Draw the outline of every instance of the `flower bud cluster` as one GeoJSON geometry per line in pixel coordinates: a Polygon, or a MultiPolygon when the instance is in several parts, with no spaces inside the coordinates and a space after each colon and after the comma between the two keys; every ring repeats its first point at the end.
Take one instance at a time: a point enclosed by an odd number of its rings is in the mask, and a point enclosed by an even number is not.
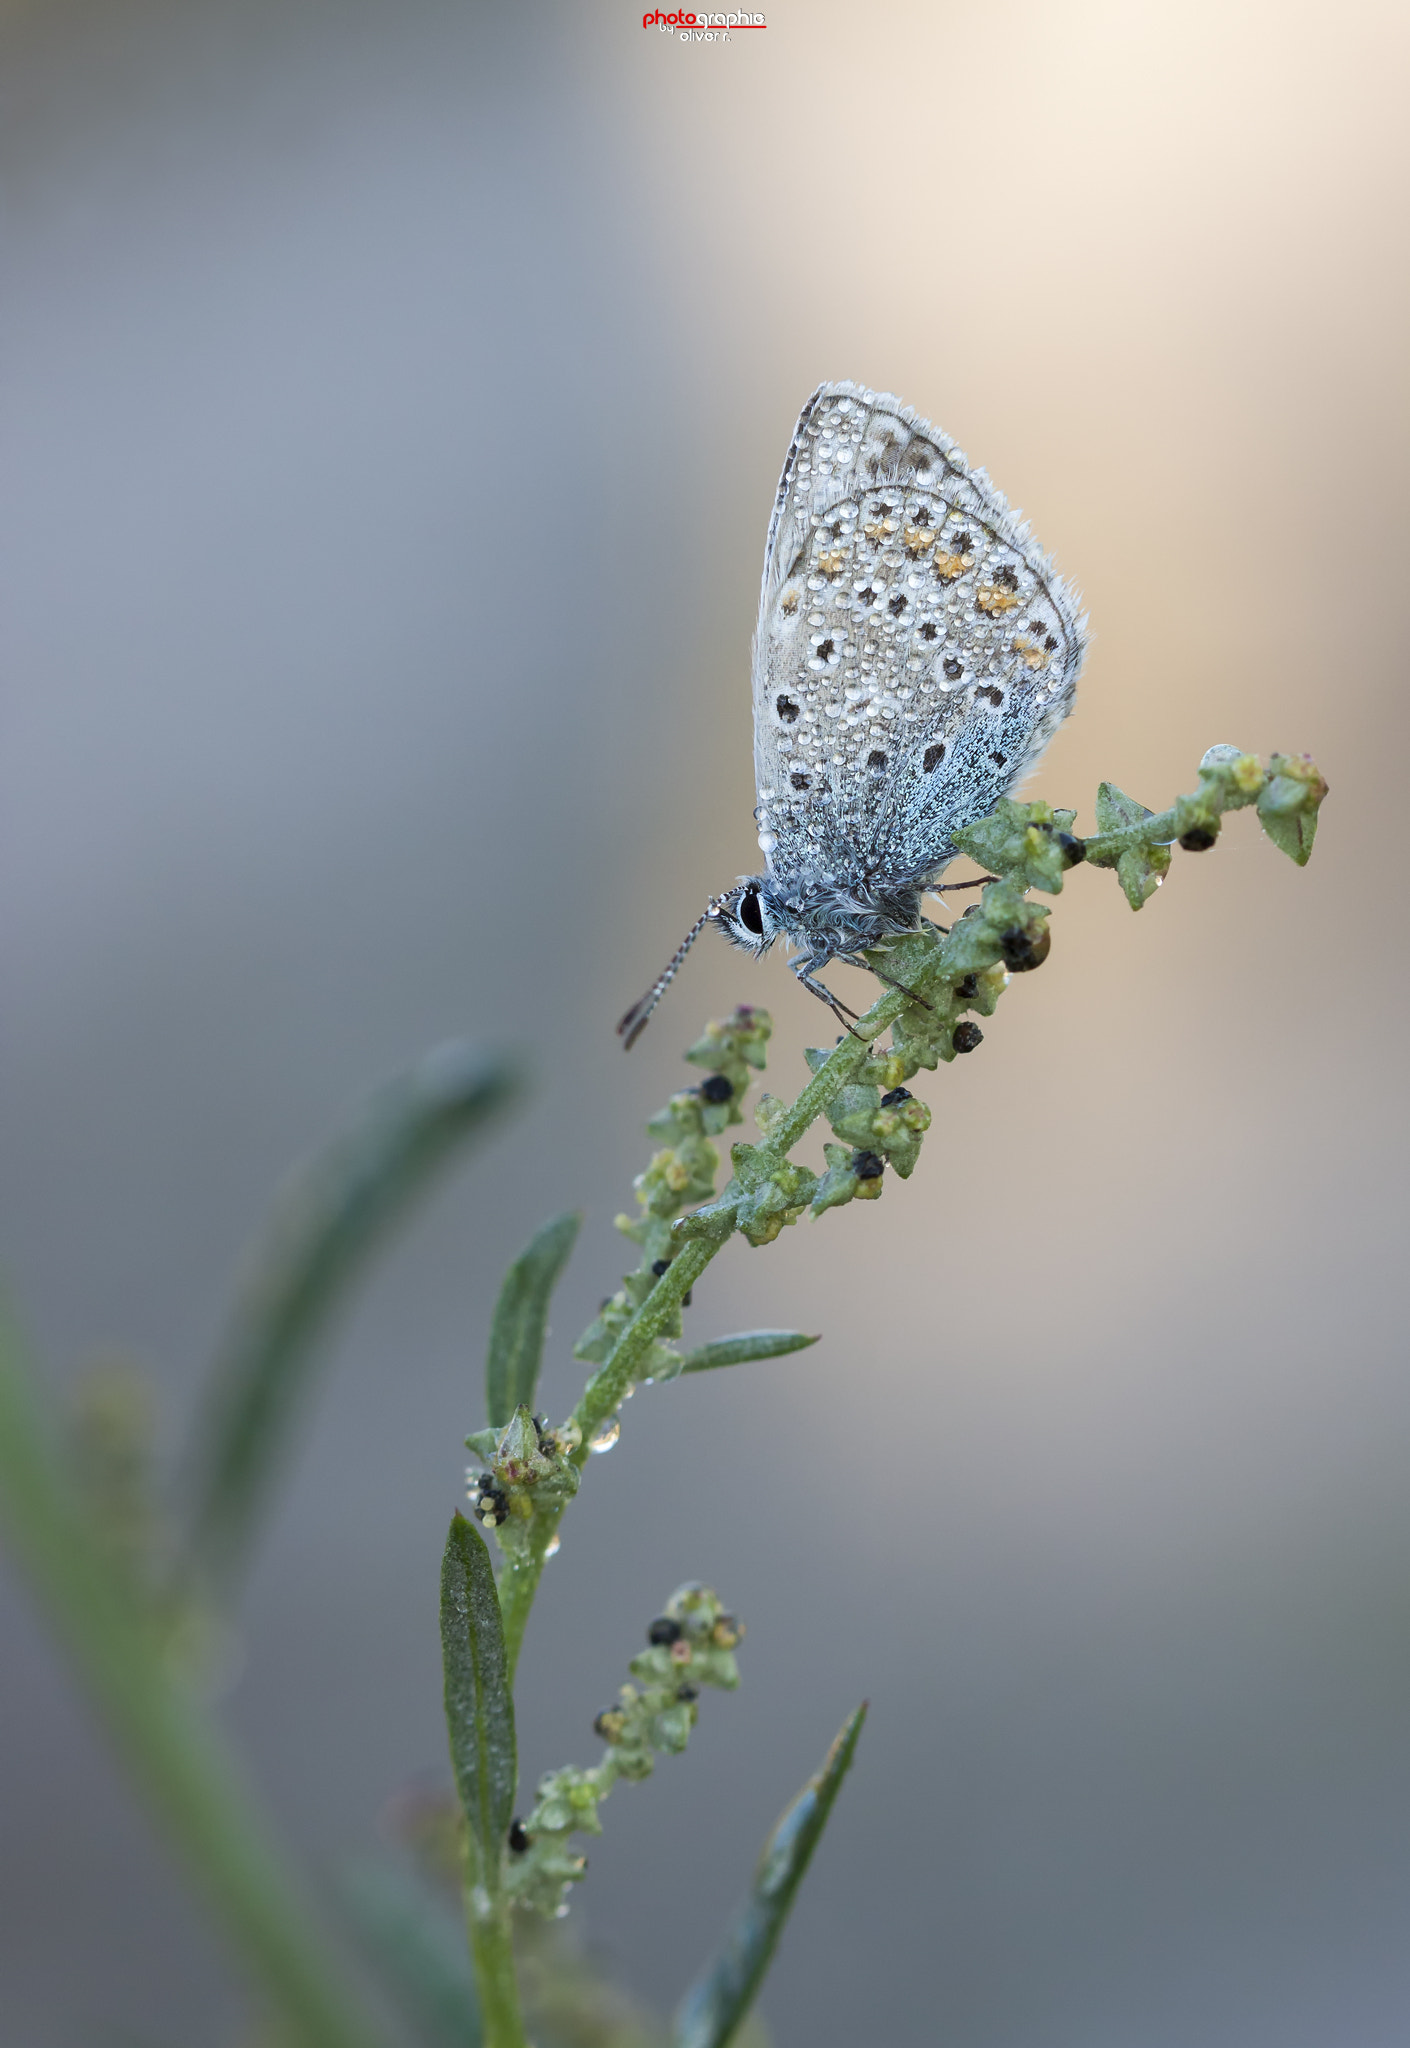
{"type": "Polygon", "coordinates": [[[1255,804],[1264,833],[1298,865],[1306,865],[1314,843],[1318,811],[1329,787],[1309,755],[1271,755],[1266,769],[1257,757],[1228,744],[1209,748],[1201,762],[1197,788],[1158,816],[1108,782],[1100,785],[1096,805],[1099,833],[1087,843],[1087,857],[1097,866],[1114,867],[1132,909],[1140,909],[1159,886],[1170,866],[1173,844],[1189,852],[1204,852],[1215,845],[1225,812],[1255,804]]]}
{"type": "MultiPolygon", "coordinates": [[[[616,1293],[603,1302],[598,1316],[574,1346],[574,1357],[590,1363],[602,1364],[679,1249],[669,1226],[681,1212],[712,1200],[720,1157],[711,1139],[743,1121],[742,1102],[753,1070],[763,1069],[773,1021],[765,1010],[742,1004],[726,1019],[712,1022],[684,1057],[709,1071],[698,1087],[678,1092],[646,1125],[659,1148],[634,1183],[640,1213],[634,1218],[619,1214],[615,1226],[641,1248],[641,1260],[616,1293]]],[[[646,1381],[666,1380],[678,1375],[683,1360],[670,1341],[682,1335],[678,1313],[644,1355],[640,1377],[646,1381]]]]}
{"type": "Polygon", "coordinates": [[[571,1454],[581,1441],[581,1434],[572,1424],[556,1430],[521,1406],[502,1431],[483,1430],[467,1439],[467,1445],[489,1468],[483,1472],[467,1471],[467,1492],[473,1516],[486,1528],[522,1535],[538,1511],[556,1515],[577,1490],[581,1476],[571,1454]]]}
{"type": "Polygon", "coordinates": [[[740,1681],[734,1652],[745,1630],[710,1589],[693,1582],[679,1588],[647,1630],[647,1647],[629,1662],[633,1682],[622,1685],[615,1703],[599,1712],[592,1725],[608,1746],[599,1765],[585,1769],[566,1767],[541,1777],[533,1810],[511,1828],[504,1883],[511,1898],[551,1918],[567,1912],[565,1890],[586,1871],[586,1859],[570,1845],[573,1834],[601,1834],[598,1807],[618,1779],[642,1780],[652,1774],[656,1755],[683,1752],[696,1721],[701,1687],[734,1690],[740,1681]]]}

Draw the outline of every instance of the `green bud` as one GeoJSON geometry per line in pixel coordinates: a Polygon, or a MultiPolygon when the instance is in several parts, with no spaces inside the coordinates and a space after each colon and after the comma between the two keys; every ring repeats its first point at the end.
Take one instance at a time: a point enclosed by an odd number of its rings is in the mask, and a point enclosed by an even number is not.
{"type": "Polygon", "coordinates": [[[1042,800],[1027,805],[1002,798],[991,815],[954,833],[954,845],[984,868],[1024,889],[1036,887],[1053,894],[1062,891],[1064,871],[1082,857],[1081,844],[1071,834],[1075,811],[1056,811],[1042,800]]]}

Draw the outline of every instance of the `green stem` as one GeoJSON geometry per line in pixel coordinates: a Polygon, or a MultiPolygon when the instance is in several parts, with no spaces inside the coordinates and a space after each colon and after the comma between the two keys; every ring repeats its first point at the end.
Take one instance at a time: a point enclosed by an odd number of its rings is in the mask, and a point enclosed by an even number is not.
{"type": "Polygon", "coordinates": [[[803,1090],[766,1143],[759,1148],[761,1158],[779,1166],[812,1125],[826,1110],[870,1054],[872,1042],[902,1013],[911,999],[903,990],[887,990],[855,1024],[803,1090]]]}
{"type": "MultiPolygon", "coordinates": [[[[618,1410],[651,1343],[668,1327],[686,1295],[733,1233],[733,1220],[722,1211],[714,1228],[687,1240],[620,1337],[608,1359],[589,1381],[571,1419],[583,1436],[573,1456],[580,1469],[587,1461],[592,1434],[618,1410]]],[[[895,1020],[909,999],[895,990],[886,992],[858,1022],[803,1090],[770,1140],[758,1149],[761,1157],[778,1165],[846,1085],[870,1052],[871,1042],[895,1020]]],[[[506,1558],[498,1581],[507,1663],[512,1685],[519,1652],[550,1544],[562,1518],[565,1502],[552,1513],[536,1516],[529,1544],[506,1558]]]]}
{"type": "Polygon", "coordinates": [[[1089,864],[1100,866],[1113,860],[1123,852],[1133,847],[1152,845],[1168,845],[1174,842],[1180,829],[1176,808],[1172,807],[1164,812],[1140,819],[1129,825],[1087,837],[1084,841],[1085,857],[1089,864]]]}
{"type": "Polygon", "coordinates": [[[204,1884],[208,1896],[291,2037],[306,2048],[373,2048],[374,2037],[346,1995],[301,1888],[286,1866],[218,1730],[168,1671],[154,1623],[116,1575],[60,1470],[12,1330],[0,1327],[0,1501],[13,1545],[64,1640],[83,1682],[154,1806],[204,1884]]]}
{"type": "MultiPolygon", "coordinates": [[[[583,1436],[573,1456],[580,1469],[587,1461],[592,1433],[618,1410],[651,1343],[668,1327],[688,1292],[733,1233],[733,1219],[723,1210],[714,1228],[688,1239],[621,1335],[610,1356],[589,1381],[571,1419],[583,1436]]],[[[778,1165],[843,1089],[870,1052],[871,1042],[895,1020],[910,999],[902,992],[889,990],[870,1008],[804,1088],[769,1141],[758,1148],[761,1159],[778,1165]]],[[[537,1516],[528,1546],[507,1558],[500,1574],[499,1589],[507,1661],[511,1681],[550,1543],[565,1511],[561,1505],[553,1514],[537,1516]]]]}
{"type": "MultiPolygon", "coordinates": [[[[1146,817],[1104,833],[1093,834],[1084,840],[1085,858],[1090,865],[1113,866],[1120,854],[1134,847],[1171,845],[1188,826],[1189,815],[1178,802],[1163,812],[1146,817]]],[[[1201,801],[1220,816],[1258,803],[1261,785],[1244,791],[1227,787],[1208,791],[1199,799],[1183,799],[1182,804],[1201,801]]]]}
{"type": "Polygon", "coordinates": [[[503,1897],[492,1897],[483,1886],[468,1884],[465,1896],[466,1919],[483,2031],[483,2048],[527,2048],[513,1956],[510,1909],[503,1897]]]}

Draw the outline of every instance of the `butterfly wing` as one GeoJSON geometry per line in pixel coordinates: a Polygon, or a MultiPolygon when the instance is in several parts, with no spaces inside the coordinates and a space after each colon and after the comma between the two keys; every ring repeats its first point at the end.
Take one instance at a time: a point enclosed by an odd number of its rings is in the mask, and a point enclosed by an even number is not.
{"type": "Polygon", "coordinates": [[[753,665],[758,842],[773,876],[784,885],[827,877],[885,882],[934,873],[952,855],[952,831],[986,813],[1033,766],[1071,706],[1085,649],[1085,623],[1078,602],[983,470],[974,470],[950,440],[893,398],[841,382],[819,387],[800,416],[782,474],[769,530],[753,665]]]}

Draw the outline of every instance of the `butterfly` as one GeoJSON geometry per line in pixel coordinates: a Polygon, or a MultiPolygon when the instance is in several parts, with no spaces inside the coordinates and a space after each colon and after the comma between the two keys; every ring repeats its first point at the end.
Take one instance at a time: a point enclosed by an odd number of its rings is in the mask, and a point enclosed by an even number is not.
{"type": "Polygon", "coordinates": [[[1086,648],[1087,622],[1077,598],[984,471],[972,467],[950,439],[894,397],[843,381],[820,386],[802,409],[784,465],[768,531],[752,665],[758,841],[766,866],[711,900],[655,983],[617,1026],[630,1047],[707,923],[756,956],[784,937],[799,981],[843,1018],[851,1014],[816,977],[833,960],[864,966],[863,951],[921,924],[921,903],[955,855],[954,831],[986,815],[1032,768],[1071,707],[1086,648]]]}

